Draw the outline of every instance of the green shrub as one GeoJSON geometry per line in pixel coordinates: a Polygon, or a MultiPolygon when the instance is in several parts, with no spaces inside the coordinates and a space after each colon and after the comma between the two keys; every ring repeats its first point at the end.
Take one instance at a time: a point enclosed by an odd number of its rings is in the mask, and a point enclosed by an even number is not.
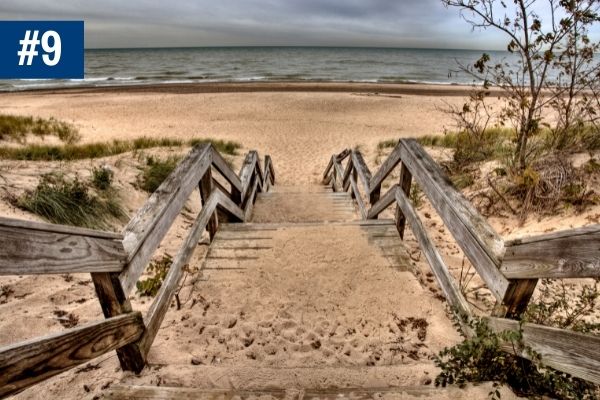
{"type": "Polygon", "coordinates": [[[71,124],[57,120],[53,118],[47,119],[8,115],[4,115],[0,114],[0,140],[10,140],[25,143],[28,135],[32,135],[38,137],[53,136],[57,137],[62,141],[66,143],[74,143],[80,139],[80,136],[77,129],[71,124]]]}
{"type": "Polygon", "coordinates": [[[90,193],[88,186],[77,178],[69,180],[62,174],[47,174],[42,176],[41,180],[34,190],[26,192],[16,200],[16,206],[36,214],[53,223],[70,225],[96,229],[107,229],[111,227],[110,222],[114,220],[123,220],[127,216],[118,196],[113,193],[108,193],[104,198],[90,193]]]}
{"type": "Polygon", "coordinates": [[[530,349],[524,348],[522,341],[522,333],[517,331],[506,331],[498,333],[493,332],[484,320],[476,318],[467,322],[476,334],[472,338],[466,339],[458,345],[442,350],[435,359],[435,363],[441,370],[435,381],[436,386],[457,385],[462,386],[468,382],[479,382],[494,381],[494,390],[489,393],[490,397],[496,399],[500,398],[500,393],[497,389],[500,384],[507,384],[519,395],[535,397],[546,396],[563,399],[595,399],[596,387],[591,383],[544,366],[541,362],[539,356],[530,349]],[[516,351],[521,350],[527,351],[534,361],[530,361],[502,350],[501,346],[506,343],[512,346],[516,351]]]}
{"type": "Polygon", "coordinates": [[[148,267],[148,271],[151,275],[148,279],[141,280],[136,283],[137,289],[140,295],[154,297],[158,292],[172,264],[172,259],[170,255],[164,254],[160,260],[152,261],[148,267]]]}
{"type": "Polygon", "coordinates": [[[146,163],[141,174],[138,178],[138,186],[143,190],[150,193],[153,193],[171,173],[177,166],[180,160],[178,157],[172,156],[165,159],[161,159],[150,156],[146,158],[146,163]]]}
{"type": "Polygon", "coordinates": [[[61,145],[30,144],[18,147],[10,146],[0,146],[0,158],[7,159],[33,161],[67,161],[98,158],[111,156],[121,154],[127,152],[147,149],[157,147],[178,147],[186,145],[194,146],[203,143],[212,143],[215,148],[223,154],[235,155],[241,145],[235,142],[209,139],[193,139],[186,142],[179,139],[161,138],[151,138],[143,137],[132,140],[113,140],[112,142],[90,143],[78,145],[71,144],[61,145]]]}
{"type": "Polygon", "coordinates": [[[107,190],[111,187],[114,177],[113,171],[106,167],[102,167],[98,168],[92,168],[92,183],[96,189],[103,190],[103,191],[107,190]]]}

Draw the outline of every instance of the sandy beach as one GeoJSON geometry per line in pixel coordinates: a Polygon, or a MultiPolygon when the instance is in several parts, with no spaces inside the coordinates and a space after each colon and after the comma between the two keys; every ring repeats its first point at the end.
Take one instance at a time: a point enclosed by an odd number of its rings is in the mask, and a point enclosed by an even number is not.
{"type": "MultiPolygon", "coordinates": [[[[277,186],[318,186],[329,157],[345,148],[360,148],[373,172],[380,160],[376,145],[384,140],[440,134],[453,129],[453,120],[444,110],[449,105],[461,105],[469,88],[456,86],[408,85],[261,83],[256,84],[164,85],[125,87],[85,88],[7,93],[0,93],[0,113],[59,119],[73,123],[80,131],[83,143],[142,137],[201,138],[232,140],[243,144],[239,155],[231,160],[238,169],[244,153],[252,149],[272,156],[277,176],[277,186]]],[[[0,345],[63,329],[52,313],[59,309],[78,314],[81,323],[99,319],[101,313],[88,275],[74,275],[70,277],[5,277],[0,282],[13,288],[15,292],[0,302],[0,345]],[[10,310],[23,317],[23,321],[15,323],[10,310]]],[[[410,233],[406,242],[418,276],[404,286],[392,281],[396,275],[389,271],[380,271],[377,276],[382,292],[389,296],[401,290],[418,291],[427,288],[427,297],[417,311],[427,313],[432,338],[420,356],[426,360],[446,345],[452,345],[460,339],[443,310],[436,284],[426,275],[427,265],[410,233]]],[[[115,355],[111,353],[95,362],[90,370],[75,369],[24,392],[16,398],[41,398],[45,392],[61,398],[92,398],[118,380],[133,381],[130,375],[121,373],[115,355]]],[[[185,311],[169,311],[150,357],[158,364],[171,360],[188,363],[191,356],[196,356],[181,336],[176,321],[191,318],[185,311]]],[[[130,154],[99,160],[75,162],[65,168],[87,174],[91,166],[104,162],[117,167],[117,184],[126,194],[128,211],[132,213],[146,201],[144,195],[131,189],[131,182],[135,180],[135,164],[130,154]]],[[[511,219],[494,219],[492,224],[504,236],[536,233],[588,224],[600,211],[597,206],[584,216],[573,213],[553,219],[529,222],[519,230],[511,219]]],[[[0,161],[3,176],[12,183],[22,181],[25,188],[31,186],[39,172],[60,167],[59,163],[0,161]]],[[[427,228],[438,231],[435,238],[454,273],[458,273],[463,258],[447,232],[440,228],[441,222],[435,217],[426,221],[427,228]]],[[[188,215],[181,215],[161,247],[162,251],[177,248],[199,203],[195,197],[188,205],[188,215]]],[[[374,312],[356,299],[351,305],[352,323],[374,312]]],[[[32,216],[2,202],[0,213],[5,217],[32,219],[32,216]]],[[[416,366],[415,377],[401,383],[422,384],[424,374],[435,374],[430,366],[416,366]]],[[[280,354],[273,364],[296,367],[314,360],[309,356],[288,361],[280,354]]],[[[158,366],[145,377],[145,384],[161,384],[158,366]]],[[[135,298],[134,308],[143,312],[148,306],[148,299],[135,298]]],[[[399,300],[380,312],[384,319],[395,306],[409,308],[399,300]]],[[[349,365],[363,365],[368,356],[358,353],[357,358],[348,360],[349,365]]],[[[362,247],[348,248],[348,257],[361,258],[362,247]]],[[[316,314],[307,316],[309,324],[327,326],[316,314]]],[[[156,150],[159,155],[186,152],[182,150],[156,150]]],[[[380,335],[387,327],[374,327],[373,336],[380,335]]],[[[204,256],[205,247],[196,252],[196,262],[204,256]]],[[[211,286],[209,293],[218,299],[219,292],[211,286]]],[[[421,211],[428,214],[433,210],[426,204],[421,211]]],[[[218,354],[221,342],[210,347],[218,354]]],[[[375,268],[379,262],[375,256],[371,262],[375,268]]],[[[242,358],[241,366],[253,366],[242,358]]],[[[317,362],[328,366],[327,357],[317,362]]],[[[197,316],[185,324],[198,323],[197,316]]],[[[294,239],[282,235],[281,242],[294,239]]],[[[174,372],[165,367],[165,375],[174,372]]]]}

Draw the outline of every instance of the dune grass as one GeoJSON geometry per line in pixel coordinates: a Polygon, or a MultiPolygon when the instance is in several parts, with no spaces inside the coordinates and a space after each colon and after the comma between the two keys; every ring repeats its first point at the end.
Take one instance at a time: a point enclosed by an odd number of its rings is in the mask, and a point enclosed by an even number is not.
{"type": "Polygon", "coordinates": [[[98,158],[112,156],[128,152],[158,147],[169,147],[194,146],[205,143],[211,143],[221,154],[236,155],[241,146],[238,142],[209,139],[193,139],[185,141],[180,139],[166,138],[154,138],[143,137],[132,140],[114,140],[110,142],[102,142],[82,144],[49,145],[41,144],[28,144],[21,146],[0,146],[0,159],[35,161],[69,161],[98,158]]]}
{"type": "Polygon", "coordinates": [[[49,136],[53,136],[58,137],[61,141],[71,144],[77,142],[80,138],[77,128],[71,124],[57,120],[53,118],[48,119],[20,116],[0,114],[0,140],[4,140],[13,141],[21,143],[25,143],[28,136],[42,137],[49,136]]]}
{"type": "Polygon", "coordinates": [[[143,190],[149,193],[153,193],[160,185],[171,173],[177,166],[180,160],[179,157],[172,156],[162,159],[150,156],[146,158],[146,163],[142,170],[142,172],[138,178],[138,187],[143,190]]]}
{"type": "Polygon", "coordinates": [[[127,216],[118,195],[108,186],[97,194],[91,193],[89,189],[90,184],[82,181],[77,178],[69,179],[63,174],[57,173],[43,175],[37,187],[33,190],[26,192],[16,200],[16,205],[20,208],[38,215],[52,223],[76,226],[94,229],[109,229],[115,220],[124,220],[127,216]]]}

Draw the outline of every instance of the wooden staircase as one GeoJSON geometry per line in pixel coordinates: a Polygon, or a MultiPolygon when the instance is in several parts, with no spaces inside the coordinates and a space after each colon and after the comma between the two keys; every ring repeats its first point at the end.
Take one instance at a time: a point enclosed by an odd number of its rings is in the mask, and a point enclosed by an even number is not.
{"type": "Polygon", "coordinates": [[[110,399],[145,398],[250,398],[254,396],[272,398],[374,398],[383,393],[394,398],[430,397],[443,398],[455,392],[432,388],[435,369],[430,357],[448,340],[455,341],[459,339],[447,318],[442,304],[422,288],[411,272],[411,264],[393,220],[360,221],[350,195],[319,187],[275,187],[271,192],[258,194],[251,222],[238,224],[221,224],[203,262],[196,290],[209,302],[188,313],[180,335],[168,339],[167,345],[195,354],[194,365],[178,363],[155,345],[158,356],[149,355],[149,363],[162,365],[159,371],[142,372],[142,376],[129,378],[105,394],[110,399]],[[444,327],[433,329],[413,327],[409,321],[418,320],[428,324],[432,319],[444,321],[444,327]],[[157,381],[167,389],[146,385],[157,381]]]}
{"type": "MultiPolygon", "coordinates": [[[[36,384],[75,367],[115,350],[123,372],[121,382],[106,389],[102,396],[114,399],[287,398],[484,398],[491,389],[490,383],[479,387],[434,389],[431,385],[436,372],[432,359],[443,347],[462,340],[447,315],[447,305],[462,321],[473,313],[408,196],[413,178],[498,302],[493,314],[486,319],[492,331],[522,330],[522,344],[536,351],[546,366],[600,384],[600,337],[518,321],[540,279],[599,278],[600,274],[600,225],[505,241],[452,185],[439,167],[416,141],[403,138],[377,171],[372,175],[359,151],[348,149],[332,156],[323,176],[325,186],[288,187],[275,185],[275,170],[268,154],[262,164],[255,150],[248,153],[238,174],[209,143],[195,147],[134,216],[121,234],[0,218],[0,275],[90,273],[105,319],[0,348],[0,398],[17,394],[36,384]],[[197,189],[203,205],[176,255],[160,289],[144,316],[132,308],[129,295],[178,215],[197,189]],[[410,228],[446,299],[447,304],[419,285],[402,240],[406,228],[410,228]],[[190,267],[200,267],[190,290],[198,294],[189,307],[173,307],[182,277],[190,267]],[[189,265],[204,231],[210,235],[210,248],[200,265],[189,265]],[[400,168],[399,182],[390,186],[385,181],[396,167],[400,168]],[[394,219],[379,218],[390,207],[395,208],[394,219]]],[[[473,334],[466,325],[462,325],[464,336],[473,334]]],[[[516,351],[513,345],[505,342],[505,351],[516,351]]],[[[513,394],[504,388],[502,398],[511,398],[513,394]]],[[[531,357],[525,350],[517,355],[531,357]]]]}

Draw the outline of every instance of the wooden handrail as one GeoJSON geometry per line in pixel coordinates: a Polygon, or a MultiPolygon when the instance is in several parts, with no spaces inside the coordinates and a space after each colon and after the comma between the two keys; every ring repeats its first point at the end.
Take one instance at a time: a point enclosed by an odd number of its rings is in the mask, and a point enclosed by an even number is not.
{"type": "Polygon", "coordinates": [[[59,226],[42,223],[17,220],[0,217],[0,275],[54,274],[94,272],[118,272],[122,271],[127,261],[127,255],[122,244],[123,235],[65,226],[59,226]]]}
{"type": "MultiPolygon", "coordinates": [[[[475,268],[502,306],[497,308],[501,315],[517,316],[524,310],[539,278],[572,278],[600,276],[600,225],[592,226],[504,242],[488,223],[453,185],[437,165],[414,139],[402,139],[375,174],[371,176],[359,151],[353,150],[344,170],[337,155],[332,156],[323,178],[324,184],[331,184],[334,190],[339,190],[337,182],[342,182],[341,190],[349,190],[357,203],[363,219],[373,219],[395,203],[397,207],[395,218],[399,234],[403,237],[404,221],[408,222],[451,308],[461,320],[472,315],[469,305],[427,233],[408,197],[412,178],[417,182],[475,268]],[[400,180],[379,199],[381,185],[397,165],[401,165],[400,180]],[[359,191],[357,176],[363,184],[364,194],[359,191]],[[370,209],[365,205],[362,195],[369,197],[370,209]]],[[[521,325],[517,321],[504,318],[488,317],[489,326],[498,333],[504,330],[523,330],[523,344],[540,354],[544,364],[577,377],[600,383],[600,337],[526,323],[521,325]]],[[[468,325],[460,323],[464,333],[469,337],[473,333],[468,325]]],[[[528,352],[521,352],[520,356],[529,357],[528,352]]],[[[505,349],[513,352],[512,346],[505,349]]]]}
{"type": "Polygon", "coordinates": [[[129,254],[129,263],[126,269],[120,275],[121,284],[125,293],[129,293],[134,287],[136,282],[150,260],[155,251],[193,191],[197,188],[198,183],[211,164],[212,145],[204,144],[193,149],[150,197],[124,229],[124,238],[123,242],[125,249],[129,254]]]}
{"type": "Polygon", "coordinates": [[[0,348],[0,398],[15,393],[39,382],[139,339],[144,331],[144,326],[141,313],[131,313],[70,329],[66,331],[44,337],[34,339],[0,348]]]}
{"type": "Polygon", "coordinates": [[[194,148],[164,181],[124,229],[123,235],[70,227],[0,218],[0,274],[26,274],[90,272],[106,320],[45,338],[38,339],[0,349],[0,398],[111,350],[116,350],[123,369],[138,372],[144,367],[146,356],[161,324],[180,279],[184,267],[189,261],[205,228],[218,229],[217,211],[231,222],[244,221],[250,217],[257,191],[268,190],[268,186],[275,184],[275,171],[270,157],[266,155],[263,173],[256,151],[251,151],[247,156],[239,178],[218,152],[209,143],[194,148]],[[133,313],[127,297],[168,230],[196,187],[200,189],[204,204],[183,245],[177,254],[159,292],[143,321],[139,313],[133,313]],[[213,168],[232,186],[230,192],[212,177],[213,168]],[[77,351],[77,358],[70,359],[77,351]],[[53,368],[46,368],[45,362],[53,368]]]}
{"type": "Polygon", "coordinates": [[[600,277],[600,224],[519,239],[505,242],[506,252],[500,270],[509,278],[519,279],[542,278],[573,278],[600,277]]]}

